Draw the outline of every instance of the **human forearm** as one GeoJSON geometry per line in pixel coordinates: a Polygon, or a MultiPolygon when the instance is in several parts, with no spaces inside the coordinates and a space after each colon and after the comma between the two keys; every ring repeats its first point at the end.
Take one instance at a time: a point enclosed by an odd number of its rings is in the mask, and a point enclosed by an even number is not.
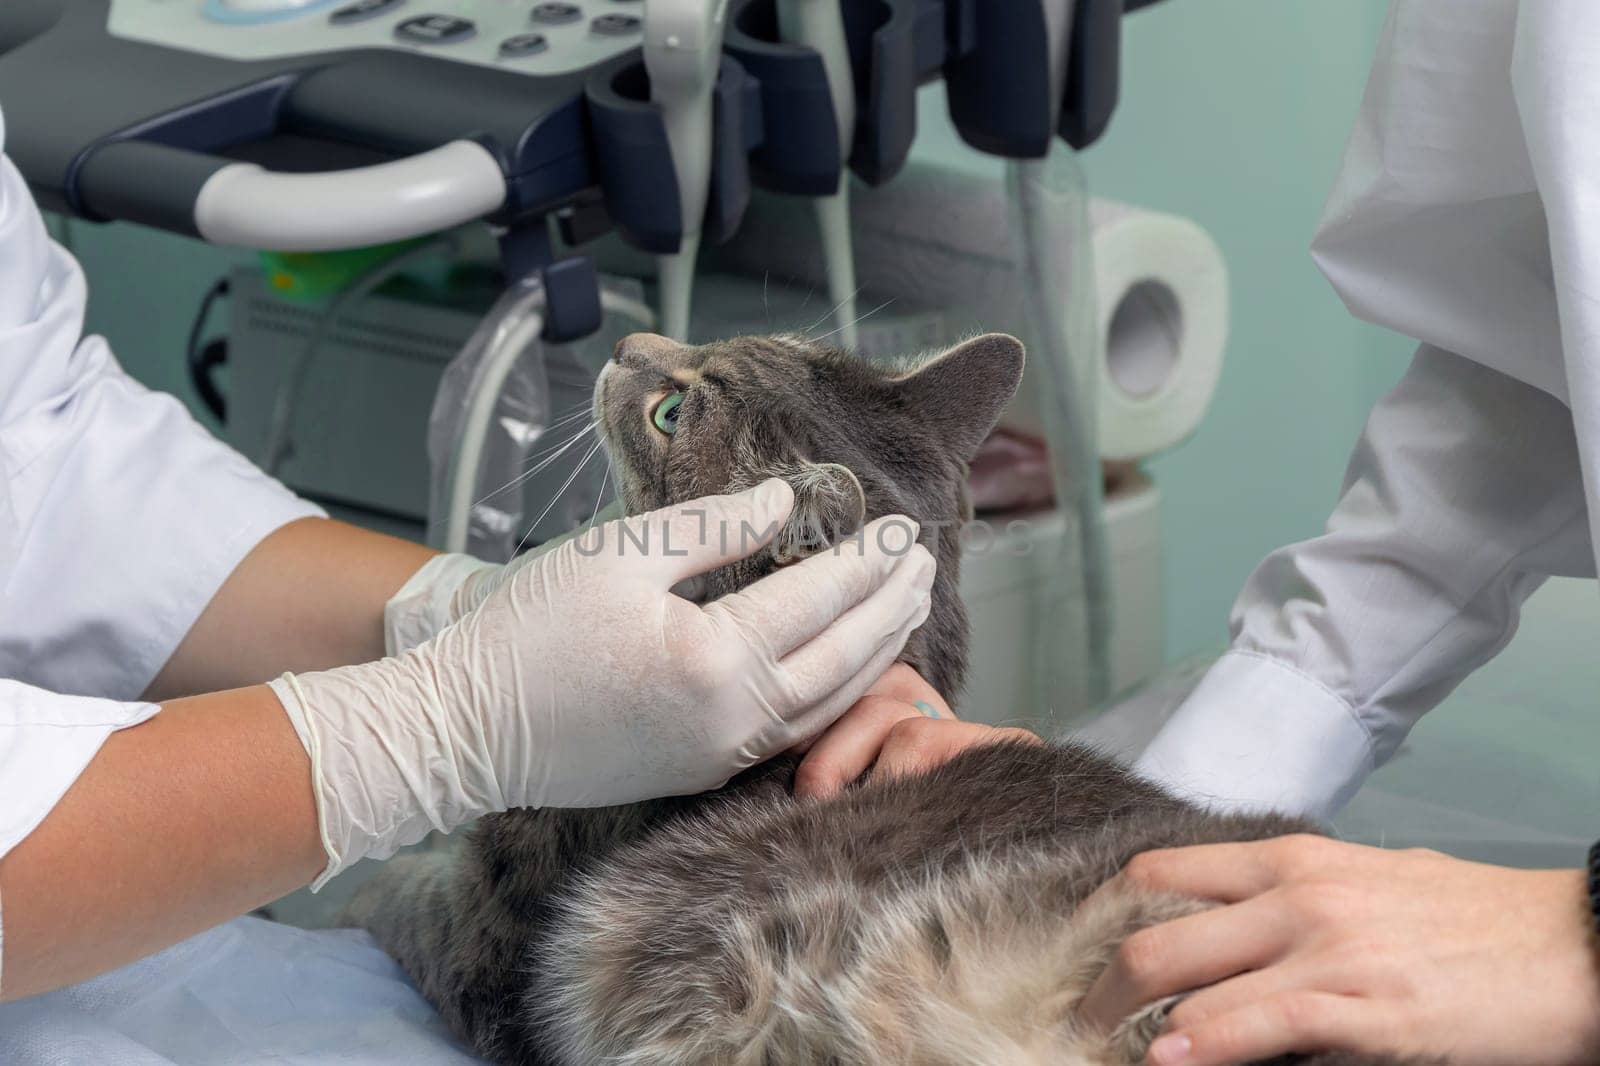
{"type": "Polygon", "coordinates": [[[822,799],[836,794],[870,770],[874,776],[893,778],[929,772],[970,748],[1005,742],[1041,743],[1039,736],[1025,729],[998,727],[958,720],[942,695],[932,688],[911,666],[898,662],[843,716],[818,737],[795,749],[804,755],[795,775],[796,796],[822,799]]]}
{"type": "Polygon", "coordinates": [[[1197,989],[1168,1015],[1167,1032],[1149,1051],[1151,1066],[1204,1066],[1273,1060],[1284,1053],[1330,1050],[1468,1066],[1568,1066],[1600,1062],[1600,954],[1583,873],[1576,870],[1525,871],[1471,863],[1428,851],[1386,851],[1312,837],[1289,838],[1158,851],[1137,857],[1103,893],[1135,890],[1212,900],[1219,907],[1133,933],[1083,1002],[1085,1017],[1105,1029],[1143,1005],[1197,989]]]}
{"type": "Polygon", "coordinates": [[[1345,490],[1323,536],[1272,555],[1251,578],[1234,611],[1235,647],[1298,664],[1346,702],[1370,714],[1380,747],[1392,750],[1409,726],[1494,653],[1515,629],[1521,603],[1547,574],[1593,571],[1581,478],[1571,415],[1560,402],[1502,374],[1425,346],[1399,385],[1376,406],[1352,458],[1345,490]]]}
{"type": "Polygon", "coordinates": [[[793,490],[775,478],[749,491],[673,507],[591,531],[587,544],[689,545],[683,551],[609,555],[571,543],[519,570],[468,617],[401,655],[324,671],[283,675],[273,685],[172,702],[150,721],[123,714],[63,797],[0,862],[7,937],[4,994],[15,996],[58,986],[143,955],[367,856],[382,858],[434,828],[447,830],[491,811],[546,805],[607,806],[662,795],[703,791],[827,726],[883,674],[930,609],[935,562],[924,547],[893,553],[877,535],[895,516],[868,525],[855,550],[819,553],[706,605],[671,593],[683,581],[741,558],[741,545],[692,532],[703,528],[780,530],[794,505],[793,490]]]}
{"type": "Polygon", "coordinates": [[[1234,647],[1145,752],[1140,768],[1183,791],[1223,803],[1329,815],[1396,749],[1415,722],[1512,637],[1523,601],[1549,573],[1592,573],[1593,562],[1572,421],[1568,410],[1554,398],[1483,367],[1425,346],[1400,385],[1376,407],[1352,459],[1344,492],[1323,536],[1273,552],[1250,578],[1233,612],[1234,647]]]}
{"type": "Polygon", "coordinates": [[[149,688],[145,698],[159,700],[261,683],[286,671],[310,671],[376,659],[384,654],[383,612],[386,601],[435,553],[426,547],[332,520],[309,518],[287,524],[263,540],[232,573],[149,688]]]}
{"type": "Polygon", "coordinates": [[[63,986],[148,954],[308,883],[324,864],[307,755],[277,699],[263,686],[174,701],[149,722],[113,734],[45,820],[0,861],[0,888],[5,924],[4,977],[0,995],[9,1000],[63,986]]]}

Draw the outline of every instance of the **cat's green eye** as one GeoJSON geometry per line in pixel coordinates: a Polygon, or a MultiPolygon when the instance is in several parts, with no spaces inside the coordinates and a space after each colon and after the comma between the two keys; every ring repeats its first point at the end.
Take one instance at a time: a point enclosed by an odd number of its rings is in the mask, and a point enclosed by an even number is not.
{"type": "Polygon", "coordinates": [[[652,419],[656,428],[667,435],[675,434],[678,424],[678,417],[679,409],[685,394],[681,392],[674,392],[662,399],[656,406],[652,414],[652,419]]]}

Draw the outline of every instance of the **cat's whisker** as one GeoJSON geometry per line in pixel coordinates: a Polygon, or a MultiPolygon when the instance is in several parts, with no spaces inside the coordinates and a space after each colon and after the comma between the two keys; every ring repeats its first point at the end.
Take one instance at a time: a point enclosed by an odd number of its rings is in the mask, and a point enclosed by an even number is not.
{"type": "Polygon", "coordinates": [[[586,401],[559,416],[546,426],[544,431],[547,432],[593,415],[591,402],[586,401]]]}
{"type": "Polygon", "coordinates": [[[528,467],[516,480],[521,481],[548,468],[550,464],[564,454],[585,437],[595,432],[598,427],[596,423],[589,423],[549,447],[534,453],[527,458],[528,467]]]}
{"type": "Polygon", "coordinates": [[[590,405],[590,399],[586,397],[583,401],[572,405],[557,413],[557,417],[563,416],[569,414],[574,411],[590,405]]]}
{"type": "Polygon", "coordinates": [[[586,401],[569,408],[553,416],[539,431],[540,436],[547,435],[558,429],[568,426],[587,417],[592,418],[594,414],[592,401],[586,401]]]}
{"type": "Polygon", "coordinates": [[[608,486],[610,476],[612,472],[613,464],[608,455],[605,471],[596,496],[595,506],[586,527],[592,528],[596,521],[598,514],[605,502],[605,493],[608,486]]]}
{"type": "Polygon", "coordinates": [[[586,436],[598,429],[597,423],[590,423],[567,439],[543,452],[537,453],[531,458],[540,460],[508,482],[493,490],[474,502],[474,507],[481,505],[494,497],[519,485],[543,471],[577,444],[586,436]],[[539,459],[541,455],[547,457],[539,459]]]}
{"type": "Polygon", "coordinates": [[[837,313],[839,309],[858,295],[863,290],[859,287],[849,295],[835,304],[824,314],[804,329],[802,333],[808,337],[812,331],[832,316],[837,313]]]}
{"type": "MultiPolygon", "coordinates": [[[[530,466],[553,452],[559,452],[578,439],[598,428],[598,420],[591,420],[589,423],[573,431],[571,435],[560,438],[553,444],[529,455],[525,461],[530,466]]],[[[536,435],[536,441],[552,435],[555,430],[564,427],[558,422],[544,428],[536,435]]],[[[570,423],[576,417],[569,417],[566,421],[570,423]]]]}
{"type": "MultiPolygon", "coordinates": [[[[591,423],[579,429],[569,437],[562,438],[552,445],[528,456],[525,462],[532,464],[553,452],[560,452],[587,433],[597,428],[597,422],[591,421],[591,423]]],[[[584,403],[542,429],[539,434],[541,438],[588,413],[590,404],[584,403]]],[[[481,499],[475,502],[475,506],[510,488],[543,469],[542,465],[531,470],[527,470],[512,480],[490,492],[481,499]]]]}
{"type": "Polygon", "coordinates": [[[852,322],[841,325],[826,333],[811,339],[815,342],[820,342],[842,331],[850,326],[857,325],[896,302],[893,297],[859,316],[852,322]]]}
{"type": "Polygon", "coordinates": [[[553,496],[542,512],[532,522],[512,553],[513,557],[520,553],[532,533],[562,498],[593,456],[602,446],[602,442],[597,439],[583,456],[566,480],[553,496]]]}
{"type": "MultiPolygon", "coordinates": [[[[543,457],[590,432],[592,432],[598,428],[598,422],[592,421],[573,431],[571,435],[560,439],[556,443],[529,456],[528,462],[531,463],[543,457]]],[[[550,431],[546,430],[546,434],[550,431]]]]}

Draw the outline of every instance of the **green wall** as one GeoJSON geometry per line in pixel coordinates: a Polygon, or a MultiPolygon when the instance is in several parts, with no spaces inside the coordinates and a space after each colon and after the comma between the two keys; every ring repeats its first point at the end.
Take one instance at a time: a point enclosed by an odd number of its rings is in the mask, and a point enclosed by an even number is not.
{"type": "MultiPolygon", "coordinates": [[[[1335,498],[1344,462],[1369,404],[1402,370],[1409,344],[1352,320],[1311,264],[1306,249],[1338,162],[1387,4],[1384,0],[1172,0],[1127,21],[1124,101],[1109,136],[1084,157],[1092,189],[1102,195],[1186,215],[1204,225],[1223,247],[1233,278],[1232,336],[1226,370],[1212,410],[1195,439],[1150,464],[1164,491],[1169,593],[1168,651],[1175,658],[1219,647],[1225,639],[1225,615],[1241,582],[1260,557],[1276,545],[1315,533],[1335,498]]],[[[128,368],[148,383],[189,396],[179,357],[193,313],[207,286],[238,256],[132,227],[72,225],[70,235],[91,279],[90,328],[109,335],[128,368]]],[[[958,144],[946,125],[937,88],[925,94],[919,154],[982,168],[986,164],[958,144]]]]}
{"type": "MultiPolygon", "coordinates": [[[[1212,409],[1195,438],[1149,464],[1164,493],[1168,599],[1168,655],[1173,659],[1218,648],[1226,641],[1226,614],[1243,580],[1265,552],[1317,532],[1336,498],[1346,458],[1371,404],[1403,370],[1411,344],[1351,318],[1309,259],[1307,248],[1339,164],[1387,7],[1385,0],[1172,0],[1126,20],[1123,102],[1108,135],[1082,158],[1092,193],[1193,218],[1216,238],[1231,270],[1232,328],[1225,370],[1212,409]]],[[[967,150],[949,129],[940,88],[924,93],[918,155],[989,174],[999,167],[967,150]]]]}
{"type": "Polygon", "coordinates": [[[1177,657],[1225,642],[1225,617],[1240,584],[1266,551],[1318,532],[1338,493],[1345,462],[1372,403],[1404,370],[1412,343],[1352,319],[1306,253],[1358,107],[1388,0],[1174,0],[1127,21],[1125,101],[1112,132],[1085,159],[1091,187],[1111,196],[1189,216],[1210,230],[1225,254],[1232,276],[1232,332],[1225,370],[1212,411],[1194,439],[1150,467],[1165,492],[1169,587],[1169,653],[1177,657]]]}
{"type": "MultiPolygon", "coordinates": [[[[89,281],[88,331],[106,336],[127,370],[149,386],[177,394],[208,424],[217,427],[200,405],[188,381],[183,355],[193,319],[207,290],[236,263],[253,261],[251,254],[225,250],[153,230],[121,224],[103,226],[52,217],[52,232],[79,257],[89,281]]],[[[226,311],[219,308],[211,321],[208,335],[216,335],[226,328],[226,311]]]]}

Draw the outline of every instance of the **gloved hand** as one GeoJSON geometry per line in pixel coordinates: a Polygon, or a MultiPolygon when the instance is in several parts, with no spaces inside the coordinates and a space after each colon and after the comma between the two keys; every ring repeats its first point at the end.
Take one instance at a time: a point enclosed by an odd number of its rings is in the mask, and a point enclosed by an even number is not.
{"type": "Polygon", "coordinates": [[[502,583],[509,568],[540,553],[537,548],[506,564],[489,563],[466,554],[450,553],[437,555],[424,564],[386,604],[384,613],[385,651],[388,656],[396,656],[424,642],[477,607],[490,592],[502,583]]]}
{"type": "MultiPolygon", "coordinates": [[[[478,606],[513,573],[563,542],[560,538],[521,554],[507,564],[489,563],[470,555],[459,553],[439,554],[422,566],[386,604],[384,615],[386,654],[393,656],[421,644],[449,625],[463,618],[478,606]]],[[[601,517],[610,518],[621,514],[621,503],[614,503],[600,512],[601,517]]]]}
{"type": "Polygon", "coordinates": [[[315,887],[363,856],[385,857],[436,828],[447,831],[483,814],[516,807],[609,805],[718,787],[736,773],[822,730],[853,704],[888,668],[928,611],[935,562],[920,545],[895,555],[884,548],[874,524],[839,550],[820,553],[703,607],[673,594],[673,586],[760,547],[745,531],[776,531],[793,505],[793,490],[776,478],[756,488],[601,525],[516,569],[472,612],[425,643],[395,658],[320,673],[284,676],[272,684],[309,752],[328,866],[315,887]]]}

